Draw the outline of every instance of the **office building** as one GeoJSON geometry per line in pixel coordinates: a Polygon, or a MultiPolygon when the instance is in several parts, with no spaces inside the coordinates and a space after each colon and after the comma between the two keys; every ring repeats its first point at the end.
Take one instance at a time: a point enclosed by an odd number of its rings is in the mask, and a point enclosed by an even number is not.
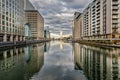
{"type": "Polygon", "coordinates": [[[26,21],[26,23],[28,23],[30,27],[30,29],[33,39],[38,40],[45,38],[44,37],[44,20],[40,13],[36,10],[35,9],[31,2],[29,0],[25,0],[24,2],[25,8],[24,6],[25,11],[26,21]]]}
{"type": "MultiPolygon", "coordinates": [[[[26,14],[25,16],[25,40],[33,40],[33,37],[31,33],[31,26],[29,22],[28,24],[28,20],[26,14]]],[[[34,7],[30,1],[31,0],[24,0],[24,8],[25,12],[27,10],[35,10],[35,8],[34,7]]]]}
{"type": "Polygon", "coordinates": [[[27,19],[27,23],[29,23],[31,27],[31,33],[33,37],[35,40],[39,40],[44,39],[44,20],[40,13],[36,10],[26,10],[25,13],[27,19]]]}
{"type": "Polygon", "coordinates": [[[24,40],[24,19],[25,21],[24,17],[25,19],[24,10],[24,0],[0,0],[0,42],[4,42],[11,41],[11,42],[14,41],[20,41],[24,40]]]}

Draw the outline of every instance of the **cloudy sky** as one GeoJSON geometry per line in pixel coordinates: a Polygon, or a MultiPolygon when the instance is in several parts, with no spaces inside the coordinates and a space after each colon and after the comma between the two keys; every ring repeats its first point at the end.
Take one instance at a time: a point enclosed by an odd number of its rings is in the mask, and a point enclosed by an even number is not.
{"type": "Polygon", "coordinates": [[[45,22],[45,29],[48,25],[50,30],[50,31],[55,34],[58,34],[62,29],[63,33],[64,34],[70,34],[72,33],[72,29],[73,23],[72,23],[74,12],[77,11],[82,12],[83,10],[92,0],[31,0],[32,4],[33,3],[37,10],[39,10],[39,11],[44,18],[45,22]]]}

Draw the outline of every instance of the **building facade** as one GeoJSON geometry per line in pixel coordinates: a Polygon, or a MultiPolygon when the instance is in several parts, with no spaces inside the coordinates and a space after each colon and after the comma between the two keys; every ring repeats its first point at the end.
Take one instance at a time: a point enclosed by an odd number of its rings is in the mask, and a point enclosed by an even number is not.
{"type": "Polygon", "coordinates": [[[24,20],[25,16],[24,11],[24,0],[0,0],[0,42],[4,42],[11,41],[11,42],[14,41],[20,41],[24,40],[24,20]]]}
{"type": "Polygon", "coordinates": [[[82,13],[76,12],[74,14],[74,23],[73,34],[73,38],[74,40],[78,40],[82,38],[82,29],[83,21],[82,23],[83,20],[82,13]]]}
{"type": "Polygon", "coordinates": [[[83,14],[82,18],[83,17],[82,36],[83,39],[92,40],[101,40],[99,39],[106,40],[110,40],[119,39],[120,37],[120,12],[119,14],[120,8],[119,9],[120,3],[119,5],[120,1],[120,0],[94,0],[93,2],[89,4],[87,8],[84,10],[82,16],[83,14]]]}
{"type": "MultiPolygon", "coordinates": [[[[33,40],[33,37],[31,31],[31,25],[32,24],[28,23],[27,15],[25,15],[25,40],[33,40]]],[[[27,10],[35,10],[35,9],[31,2],[29,1],[31,0],[24,0],[24,8],[25,12],[27,10]]]]}
{"type": "Polygon", "coordinates": [[[44,20],[40,13],[36,10],[26,10],[25,13],[27,19],[27,23],[29,23],[31,27],[31,33],[33,37],[35,40],[39,40],[44,39],[44,20]]]}

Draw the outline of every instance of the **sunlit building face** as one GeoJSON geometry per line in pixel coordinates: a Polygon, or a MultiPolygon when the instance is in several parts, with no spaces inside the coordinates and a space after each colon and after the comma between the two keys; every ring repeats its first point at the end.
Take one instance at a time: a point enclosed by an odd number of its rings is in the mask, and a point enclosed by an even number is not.
{"type": "Polygon", "coordinates": [[[44,35],[44,19],[41,15],[37,10],[26,10],[25,13],[27,21],[31,26],[31,32],[35,40],[36,39],[38,40],[43,39],[44,35]]]}
{"type": "Polygon", "coordinates": [[[120,26],[119,19],[120,14],[119,13],[120,9],[119,7],[120,3],[119,5],[120,0],[94,0],[93,2],[89,4],[83,12],[83,27],[81,28],[83,28],[82,32],[83,30],[82,35],[83,37],[88,39],[101,38],[118,38],[120,37],[119,32],[120,34],[120,28],[117,26],[120,26]]]}

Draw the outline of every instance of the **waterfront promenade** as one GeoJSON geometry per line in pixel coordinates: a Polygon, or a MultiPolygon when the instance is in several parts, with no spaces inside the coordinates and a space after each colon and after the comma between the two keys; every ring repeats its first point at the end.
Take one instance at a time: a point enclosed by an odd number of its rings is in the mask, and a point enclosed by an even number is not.
{"type": "Polygon", "coordinates": [[[21,41],[9,42],[0,42],[0,48],[8,47],[17,46],[24,45],[33,44],[46,42],[51,41],[47,39],[48,40],[31,40],[21,41]]]}
{"type": "Polygon", "coordinates": [[[103,42],[99,41],[94,40],[96,41],[92,40],[94,41],[82,40],[76,40],[78,41],[73,40],[72,42],[74,43],[78,43],[87,45],[99,47],[108,48],[120,48],[120,44],[115,44],[111,42],[110,44],[110,41],[106,42],[106,44],[103,40],[103,42]]]}

